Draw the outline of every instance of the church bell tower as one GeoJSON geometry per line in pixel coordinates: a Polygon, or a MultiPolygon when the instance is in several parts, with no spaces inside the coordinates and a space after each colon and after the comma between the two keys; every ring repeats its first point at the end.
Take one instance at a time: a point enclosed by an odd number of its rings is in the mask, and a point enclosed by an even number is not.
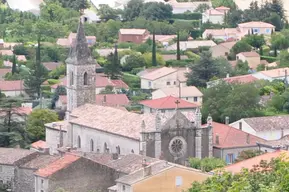
{"type": "Polygon", "coordinates": [[[71,47],[69,55],[66,61],[67,67],[67,101],[68,99],[67,108],[67,112],[70,113],[74,109],[86,103],[95,103],[95,73],[96,63],[94,59],[92,58],[91,54],[84,31],[82,21],[80,21],[77,32],[76,38],[71,47]]]}

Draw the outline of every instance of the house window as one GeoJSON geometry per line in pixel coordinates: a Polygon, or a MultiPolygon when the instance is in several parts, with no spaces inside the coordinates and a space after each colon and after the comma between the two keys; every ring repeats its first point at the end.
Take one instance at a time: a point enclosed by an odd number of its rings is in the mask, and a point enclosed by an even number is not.
{"type": "Polygon", "coordinates": [[[229,153],[231,154],[227,154],[226,159],[226,163],[228,164],[232,164],[234,162],[235,158],[233,153],[229,153]]]}
{"type": "Polygon", "coordinates": [[[198,100],[198,98],[196,97],[194,97],[194,102],[197,102],[198,100]]]}
{"type": "Polygon", "coordinates": [[[186,100],[188,100],[188,97],[186,97],[186,100]]]}
{"type": "Polygon", "coordinates": [[[94,142],[91,138],[90,143],[90,151],[93,152],[94,150],[94,142]]]}
{"type": "Polygon", "coordinates": [[[125,185],[122,186],[122,191],[125,191],[126,189],[125,185]]]}
{"type": "Polygon", "coordinates": [[[170,85],[170,82],[165,83],[168,85],[170,85]]]}
{"type": "Polygon", "coordinates": [[[256,33],[259,33],[259,29],[258,28],[254,28],[253,31],[254,35],[256,33]]]}
{"type": "Polygon", "coordinates": [[[150,113],[153,113],[153,109],[151,107],[150,109],[150,113]]]}
{"type": "Polygon", "coordinates": [[[87,42],[88,44],[92,44],[92,40],[90,39],[88,39],[87,42]]]}
{"type": "Polygon", "coordinates": [[[132,148],[131,153],[134,153],[134,150],[132,148]]]}
{"type": "Polygon", "coordinates": [[[0,185],[3,185],[4,184],[3,180],[0,180],[0,185]]]}
{"type": "Polygon", "coordinates": [[[164,111],[162,108],[161,113],[165,113],[165,109],[164,111]]]}
{"type": "Polygon", "coordinates": [[[228,52],[225,52],[225,56],[228,56],[228,52]]]}
{"type": "Polygon", "coordinates": [[[41,178],[41,188],[43,188],[44,182],[43,178],[42,180],[41,178]]]}
{"type": "Polygon", "coordinates": [[[120,146],[117,146],[116,149],[117,154],[120,154],[120,146]]]}
{"type": "Polygon", "coordinates": [[[44,192],[44,190],[41,190],[41,192],[44,192]]]}
{"type": "Polygon", "coordinates": [[[269,34],[271,33],[271,29],[267,28],[269,29],[266,29],[266,33],[269,34]]]}
{"type": "Polygon", "coordinates": [[[83,76],[84,80],[84,85],[88,85],[88,76],[86,72],[84,74],[84,78],[83,76]]]}
{"type": "Polygon", "coordinates": [[[80,136],[78,136],[77,143],[77,147],[80,148],[81,148],[81,140],[80,136]]]}
{"type": "Polygon", "coordinates": [[[150,88],[151,86],[151,82],[149,80],[148,85],[150,88]]]}
{"type": "Polygon", "coordinates": [[[176,85],[176,81],[175,80],[173,84],[176,85]]]}

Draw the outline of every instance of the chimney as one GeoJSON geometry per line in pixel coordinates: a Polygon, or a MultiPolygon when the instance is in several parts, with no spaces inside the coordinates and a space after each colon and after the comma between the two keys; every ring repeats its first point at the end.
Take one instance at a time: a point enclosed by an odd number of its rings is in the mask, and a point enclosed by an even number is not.
{"type": "Polygon", "coordinates": [[[250,144],[250,134],[247,134],[246,139],[246,143],[249,144],[250,144]]]}
{"type": "Polygon", "coordinates": [[[144,170],[143,169],[144,173],[144,177],[146,177],[150,175],[151,175],[151,166],[147,166],[143,168],[144,170]]]}
{"type": "Polygon", "coordinates": [[[239,122],[239,130],[242,130],[242,122],[239,122]]]}
{"type": "Polygon", "coordinates": [[[225,124],[228,125],[229,125],[229,117],[227,115],[225,118],[225,124]]]}
{"type": "Polygon", "coordinates": [[[103,103],[106,103],[106,95],[104,95],[103,98],[103,103]]]}
{"type": "Polygon", "coordinates": [[[217,145],[219,145],[219,136],[220,135],[216,134],[216,138],[215,143],[217,145]]]}
{"type": "Polygon", "coordinates": [[[112,155],[112,159],[115,160],[119,159],[118,158],[118,153],[113,153],[112,155]]]}

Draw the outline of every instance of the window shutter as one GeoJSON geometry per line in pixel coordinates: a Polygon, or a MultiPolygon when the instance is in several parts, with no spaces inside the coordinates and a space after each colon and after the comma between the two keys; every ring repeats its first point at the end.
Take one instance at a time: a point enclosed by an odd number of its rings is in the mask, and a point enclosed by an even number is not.
{"type": "Polygon", "coordinates": [[[233,152],[232,157],[232,161],[233,159],[232,163],[234,163],[235,159],[235,154],[233,152]]]}

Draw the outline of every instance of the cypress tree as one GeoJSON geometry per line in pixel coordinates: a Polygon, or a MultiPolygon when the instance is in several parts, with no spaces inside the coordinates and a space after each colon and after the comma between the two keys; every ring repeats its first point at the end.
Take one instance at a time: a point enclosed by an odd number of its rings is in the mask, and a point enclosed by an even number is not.
{"type": "Polygon", "coordinates": [[[177,60],[181,60],[180,55],[180,43],[179,34],[179,30],[177,33],[177,60]]]}
{"type": "Polygon", "coordinates": [[[12,75],[13,75],[17,72],[16,63],[16,57],[14,53],[12,63],[13,63],[12,66],[12,75]]]}
{"type": "Polygon", "coordinates": [[[157,66],[156,51],[155,35],[155,31],[153,31],[153,35],[152,48],[152,66],[157,66]]]}

